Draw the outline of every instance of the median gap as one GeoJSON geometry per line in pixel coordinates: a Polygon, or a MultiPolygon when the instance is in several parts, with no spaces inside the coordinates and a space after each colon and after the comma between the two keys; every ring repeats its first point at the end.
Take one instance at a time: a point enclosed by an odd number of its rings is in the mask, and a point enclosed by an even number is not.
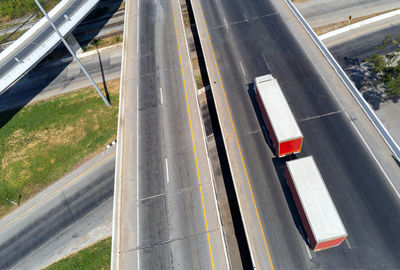
{"type": "Polygon", "coordinates": [[[221,215],[221,222],[223,227],[231,269],[252,269],[253,267],[250,253],[238,202],[235,191],[230,168],[222,135],[212,93],[209,80],[204,58],[195,22],[190,0],[180,0],[182,13],[186,32],[186,38],[188,43],[196,84],[198,91],[197,93],[205,129],[208,151],[212,166],[214,177],[217,199],[221,215]]]}

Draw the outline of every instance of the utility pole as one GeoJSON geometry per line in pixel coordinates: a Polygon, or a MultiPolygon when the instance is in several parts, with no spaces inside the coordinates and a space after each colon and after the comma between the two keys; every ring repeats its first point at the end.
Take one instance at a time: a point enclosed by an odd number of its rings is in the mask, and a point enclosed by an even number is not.
{"type": "Polygon", "coordinates": [[[46,12],[41,5],[38,0],[34,0],[37,5],[41,11],[60,38],[71,54],[79,65],[81,69],[95,88],[96,90],[107,106],[111,106],[109,102],[98,87],[90,75],[80,61],[73,50],[72,49],[57,28],[46,12]]]}

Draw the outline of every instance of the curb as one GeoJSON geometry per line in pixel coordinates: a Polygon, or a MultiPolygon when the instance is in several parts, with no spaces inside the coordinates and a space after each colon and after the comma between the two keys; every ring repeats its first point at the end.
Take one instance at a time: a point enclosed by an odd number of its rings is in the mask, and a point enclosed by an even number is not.
{"type": "Polygon", "coordinates": [[[379,21],[398,15],[400,15],[400,9],[394,11],[379,15],[359,22],[334,30],[318,36],[320,40],[324,40],[337,35],[351,30],[356,29],[371,23],[379,21]]]}

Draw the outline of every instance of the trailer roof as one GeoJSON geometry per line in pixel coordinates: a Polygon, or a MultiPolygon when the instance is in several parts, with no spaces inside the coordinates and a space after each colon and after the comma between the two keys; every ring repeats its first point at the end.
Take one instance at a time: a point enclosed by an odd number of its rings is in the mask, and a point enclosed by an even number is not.
{"type": "Polygon", "coordinates": [[[307,157],[289,161],[286,163],[298,195],[303,207],[305,213],[307,217],[312,231],[317,241],[323,241],[347,235],[346,231],[340,217],[328,191],[321,175],[312,156],[307,157]]]}
{"type": "Polygon", "coordinates": [[[277,137],[278,142],[282,142],[293,139],[298,138],[303,136],[299,128],[291,110],[283,93],[277,81],[273,76],[269,74],[255,78],[255,83],[257,87],[260,97],[264,105],[266,111],[268,115],[272,126],[274,130],[277,137]]]}

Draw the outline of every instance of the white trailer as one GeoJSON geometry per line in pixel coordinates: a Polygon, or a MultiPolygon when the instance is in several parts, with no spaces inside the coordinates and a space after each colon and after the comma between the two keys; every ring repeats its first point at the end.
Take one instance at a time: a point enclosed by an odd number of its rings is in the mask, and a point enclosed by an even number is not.
{"type": "Polygon", "coordinates": [[[340,245],[347,238],[347,233],[335,206],[327,189],[323,179],[312,156],[297,159],[286,162],[286,177],[298,211],[309,240],[310,246],[314,251],[325,249],[340,245]]]}
{"type": "Polygon", "coordinates": [[[298,126],[294,116],[284,95],[277,80],[270,74],[261,76],[254,79],[257,101],[259,106],[265,123],[277,155],[281,157],[291,154],[299,153],[301,150],[303,140],[303,136],[298,126]]]}

